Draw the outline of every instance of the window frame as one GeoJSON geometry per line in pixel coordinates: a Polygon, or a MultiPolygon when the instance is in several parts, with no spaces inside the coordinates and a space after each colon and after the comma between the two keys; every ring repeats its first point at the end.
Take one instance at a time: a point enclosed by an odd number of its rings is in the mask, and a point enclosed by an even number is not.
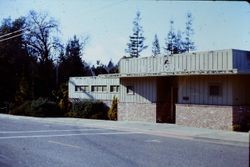
{"type": "Polygon", "coordinates": [[[91,85],[91,92],[100,93],[107,92],[107,85],[91,85]]]}
{"type": "Polygon", "coordinates": [[[223,92],[221,91],[223,91],[222,86],[222,84],[220,83],[209,83],[208,88],[208,92],[209,96],[216,97],[221,97],[223,92]]]}
{"type": "Polygon", "coordinates": [[[110,85],[110,92],[113,93],[118,93],[119,91],[119,85],[110,85]]]}
{"type": "Polygon", "coordinates": [[[89,85],[75,85],[75,92],[89,92],[89,85]]]}

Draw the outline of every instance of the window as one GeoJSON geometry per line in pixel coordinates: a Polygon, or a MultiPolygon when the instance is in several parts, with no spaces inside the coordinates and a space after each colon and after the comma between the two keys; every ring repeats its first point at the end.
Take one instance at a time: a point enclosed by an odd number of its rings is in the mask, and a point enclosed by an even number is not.
{"type": "Polygon", "coordinates": [[[220,84],[213,84],[209,85],[209,95],[212,96],[221,96],[222,94],[222,89],[220,84]]]}
{"type": "Polygon", "coordinates": [[[91,92],[97,92],[97,86],[91,86],[91,92]]]}
{"type": "Polygon", "coordinates": [[[91,86],[91,91],[94,92],[106,92],[107,90],[107,86],[105,85],[95,85],[91,86]]]}
{"type": "Polygon", "coordinates": [[[117,85],[111,85],[110,88],[110,92],[119,92],[119,86],[117,85]]]}
{"type": "Polygon", "coordinates": [[[87,85],[76,85],[75,87],[75,91],[78,92],[82,92],[82,91],[86,92],[89,91],[89,86],[87,85]]]}
{"type": "Polygon", "coordinates": [[[127,94],[134,94],[134,86],[127,86],[127,94]]]}

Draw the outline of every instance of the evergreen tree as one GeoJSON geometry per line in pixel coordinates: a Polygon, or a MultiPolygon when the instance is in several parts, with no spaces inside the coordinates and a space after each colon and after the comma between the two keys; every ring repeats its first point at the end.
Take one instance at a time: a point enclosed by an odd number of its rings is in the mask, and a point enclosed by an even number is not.
{"type": "Polygon", "coordinates": [[[174,54],[183,53],[185,51],[183,47],[183,43],[182,36],[180,31],[179,30],[177,34],[174,30],[174,21],[172,20],[170,20],[170,32],[169,30],[168,35],[166,39],[165,38],[165,43],[166,47],[164,48],[166,53],[169,54],[174,54]]]}
{"type": "Polygon", "coordinates": [[[101,74],[108,74],[109,72],[109,71],[108,67],[100,62],[100,60],[97,60],[96,65],[96,67],[92,66],[91,70],[94,72],[95,76],[97,76],[101,74]]]}
{"type": "Polygon", "coordinates": [[[174,43],[175,43],[176,49],[175,53],[182,53],[186,51],[184,47],[184,42],[182,38],[182,32],[180,31],[178,31],[176,35],[174,43]]]}
{"type": "Polygon", "coordinates": [[[152,55],[155,56],[159,55],[160,53],[160,46],[159,41],[157,35],[158,34],[155,34],[153,43],[152,44],[152,55]]]}
{"type": "Polygon", "coordinates": [[[174,54],[176,49],[175,43],[176,37],[176,33],[175,35],[173,24],[174,26],[174,21],[172,20],[170,20],[170,29],[167,35],[167,38],[165,40],[166,47],[164,48],[166,53],[174,54]]]}
{"type": "Polygon", "coordinates": [[[110,72],[110,69],[114,68],[114,62],[113,64],[112,60],[110,60],[107,66],[107,67],[110,72]]]}
{"type": "Polygon", "coordinates": [[[144,45],[145,36],[144,38],[143,34],[143,30],[141,24],[140,26],[141,19],[141,15],[139,11],[136,14],[136,16],[133,22],[134,27],[133,28],[133,32],[132,36],[128,37],[130,38],[130,43],[127,44],[129,48],[125,49],[125,52],[130,54],[131,57],[139,57],[141,52],[148,47],[144,45]]]}
{"type": "Polygon", "coordinates": [[[86,41],[84,42],[80,42],[80,40],[75,36],[74,35],[73,39],[69,40],[66,46],[65,54],[61,53],[59,59],[59,70],[58,68],[59,82],[62,83],[67,82],[70,76],[86,76],[87,74],[87,67],[85,62],[81,59],[82,53],[83,48],[86,43],[86,41]]]}
{"type": "MultiPolygon", "coordinates": [[[[28,68],[29,64],[29,58],[26,53],[23,44],[23,35],[21,35],[14,38],[0,42],[0,77],[2,78],[0,84],[0,103],[4,101],[6,102],[13,101],[14,101],[16,93],[16,90],[20,81],[19,81],[22,76],[22,73],[25,72],[25,74],[29,74],[28,68]]],[[[8,38],[14,35],[19,35],[16,33],[9,35],[7,34],[19,31],[19,33],[21,33],[24,31],[20,31],[24,28],[25,22],[25,18],[21,17],[13,21],[9,18],[10,19],[5,19],[3,20],[1,25],[0,26],[0,36],[4,35],[4,37],[0,39],[1,40],[7,39],[8,38]]]]}
{"type": "Polygon", "coordinates": [[[194,50],[195,48],[194,42],[192,40],[192,38],[191,38],[194,33],[194,31],[192,27],[193,23],[193,18],[191,13],[187,13],[187,19],[185,33],[184,49],[187,52],[194,50]]]}
{"type": "Polygon", "coordinates": [[[109,74],[110,73],[118,73],[119,72],[118,67],[118,65],[113,65],[115,64],[111,61],[113,60],[110,60],[107,66],[109,74]]]}

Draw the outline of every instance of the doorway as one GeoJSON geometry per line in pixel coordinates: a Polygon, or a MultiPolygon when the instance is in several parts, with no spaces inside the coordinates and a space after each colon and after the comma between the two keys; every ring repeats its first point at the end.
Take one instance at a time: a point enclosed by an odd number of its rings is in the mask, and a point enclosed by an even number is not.
{"type": "Polygon", "coordinates": [[[156,110],[156,119],[157,123],[175,123],[175,104],[176,104],[178,99],[178,95],[177,78],[175,77],[160,77],[158,78],[157,79],[157,100],[156,105],[157,103],[156,110]]]}

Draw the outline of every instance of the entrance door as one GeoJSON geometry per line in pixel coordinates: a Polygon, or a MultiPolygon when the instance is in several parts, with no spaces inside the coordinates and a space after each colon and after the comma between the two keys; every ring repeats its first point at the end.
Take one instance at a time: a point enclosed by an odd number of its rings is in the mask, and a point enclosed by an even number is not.
{"type": "Polygon", "coordinates": [[[157,118],[156,118],[158,123],[175,123],[175,105],[177,101],[177,97],[178,93],[177,85],[175,81],[177,79],[174,77],[166,77],[164,78],[158,78],[157,83],[157,105],[156,114],[157,118]]]}

